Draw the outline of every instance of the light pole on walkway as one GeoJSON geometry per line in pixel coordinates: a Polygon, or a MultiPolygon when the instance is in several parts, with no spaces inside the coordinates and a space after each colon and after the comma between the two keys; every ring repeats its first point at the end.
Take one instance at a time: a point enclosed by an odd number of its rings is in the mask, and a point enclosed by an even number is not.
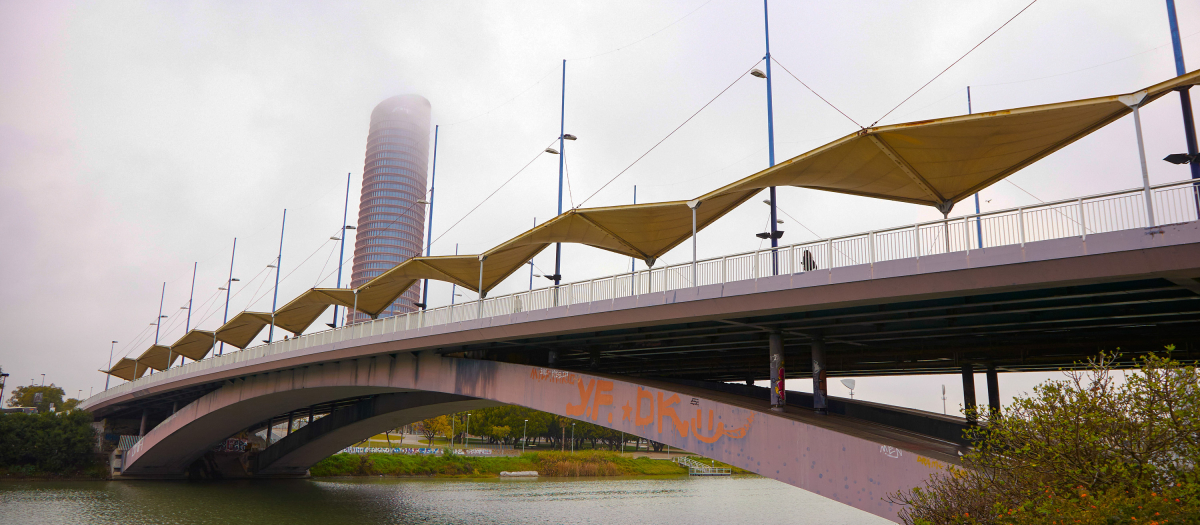
{"type": "MultiPolygon", "coordinates": [[[[348,230],[347,226],[348,216],[348,202],[351,184],[351,173],[348,173],[345,199],[344,206],[343,225],[337,240],[340,241],[339,253],[338,272],[336,286],[340,290],[341,285],[343,270],[345,239],[348,230]]],[[[333,311],[333,321],[329,326],[334,329],[337,329],[338,320],[338,305],[335,304],[333,311]]]]}
{"type": "MultiPolygon", "coordinates": [[[[237,239],[234,237],[233,246],[231,253],[231,260],[229,276],[226,286],[223,288],[226,292],[226,298],[222,326],[228,322],[228,313],[231,294],[232,282],[240,280],[232,278],[234,262],[236,254],[236,245],[237,239]]],[[[218,355],[223,355],[224,342],[222,341],[220,344],[218,355]]]]}
{"type": "Polygon", "coordinates": [[[526,453],[525,452],[526,444],[527,429],[528,419],[525,419],[524,422],[523,434],[522,443],[522,454],[526,453]]]}
{"type": "MultiPolygon", "coordinates": [[[[110,348],[110,356],[108,362],[108,371],[111,371],[112,367],[112,360],[115,344],[119,341],[111,341],[110,348]]],[[[111,374],[106,373],[106,381],[105,390],[109,389],[109,381],[111,377],[111,374]]],[[[0,393],[0,398],[2,398],[2,393],[0,393]]]]}

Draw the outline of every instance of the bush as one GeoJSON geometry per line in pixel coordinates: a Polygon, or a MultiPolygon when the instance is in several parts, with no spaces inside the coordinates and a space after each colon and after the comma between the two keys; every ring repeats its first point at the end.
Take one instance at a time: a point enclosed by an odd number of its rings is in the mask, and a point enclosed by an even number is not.
{"type": "Polygon", "coordinates": [[[1125,374],[1125,382],[1114,381],[1113,357],[1103,355],[1089,362],[1086,370],[1069,372],[1067,380],[1051,381],[1035,388],[1032,397],[1018,398],[1001,414],[977,414],[985,423],[967,433],[976,446],[963,457],[963,468],[951,468],[931,476],[924,487],[888,495],[889,501],[905,505],[900,517],[907,523],[1103,523],[1115,520],[1129,522],[1200,523],[1200,475],[1195,468],[1200,460],[1200,378],[1195,367],[1153,355],[1138,360],[1138,370],[1125,374]]]}
{"type": "Polygon", "coordinates": [[[92,425],[92,417],[89,412],[75,410],[67,413],[13,414],[0,414],[0,467],[13,474],[28,475],[38,472],[49,474],[62,474],[75,473],[96,463],[94,451],[96,436],[92,425]]]}

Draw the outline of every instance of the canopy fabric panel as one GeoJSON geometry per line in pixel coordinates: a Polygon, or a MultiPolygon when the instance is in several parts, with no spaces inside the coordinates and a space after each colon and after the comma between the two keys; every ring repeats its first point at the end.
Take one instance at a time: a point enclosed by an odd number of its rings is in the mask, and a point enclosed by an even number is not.
{"type": "Polygon", "coordinates": [[[353,292],[350,292],[350,307],[373,316],[378,315],[394,302],[415,283],[423,278],[449,282],[475,290],[478,271],[477,255],[452,256],[418,257],[407,260],[392,268],[359,287],[356,306],[353,292]],[[470,277],[470,271],[457,271],[471,266],[473,261],[474,277],[470,277]],[[455,273],[446,273],[445,268],[451,268],[455,273]]]}
{"type": "Polygon", "coordinates": [[[171,350],[176,354],[197,361],[202,360],[216,344],[215,332],[193,329],[186,334],[170,346],[171,350]]]}
{"type": "Polygon", "coordinates": [[[170,346],[158,345],[152,345],[135,360],[140,364],[143,364],[155,370],[164,371],[174,362],[178,355],[173,352],[170,346]]]}
{"type": "Polygon", "coordinates": [[[863,129],[702,196],[702,202],[721,196],[773,186],[792,186],[934,206],[946,213],[957,202],[1080,139],[1131,112],[1130,104],[1145,104],[1179,87],[1194,85],[1200,78],[1200,72],[1192,72],[1134,94],[1111,96],[863,129]]]}
{"type": "Polygon", "coordinates": [[[276,311],[274,321],[276,326],[288,331],[295,335],[301,334],[327,310],[329,306],[337,305],[349,308],[353,307],[353,290],[345,289],[332,289],[312,288],[276,311]]]}
{"type": "MultiPolygon", "coordinates": [[[[573,209],[525,232],[486,252],[488,259],[485,263],[485,285],[487,285],[488,265],[501,265],[503,276],[510,274],[547,246],[559,242],[583,244],[644,260],[651,267],[658,258],[690,237],[692,232],[692,210],[685,201],[593,208],[573,209]],[[509,253],[516,255],[509,260],[496,260],[509,253]]],[[[697,231],[707,226],[753,196],[760,190],[752,189],[718,196],[703,203],[696,210],[697,231]]]]}
{"type": "Polygon", "coordinates": [[[217,329],[217,339],[238,348],[246,348],[263,329],[271,323],[271,313],[243,311],[232,318],[224,325],[217,329]]]}
{"type": "Polygon", "coordinates": [[[109,371],[100,371],[127,381],[131,381],[143,375],[148,368],[145,364],[139,363],[132,359],[126,358],[121,358],[109,371]]]}

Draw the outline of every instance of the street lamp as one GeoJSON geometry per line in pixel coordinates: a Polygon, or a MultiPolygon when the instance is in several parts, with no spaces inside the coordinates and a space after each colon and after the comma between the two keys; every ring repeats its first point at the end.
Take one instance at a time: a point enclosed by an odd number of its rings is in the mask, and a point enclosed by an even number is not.
{"type": "Polygon", "coordinates": [[[469,448],[469,419],[472,413],[467,413],[467,417],[466,426],[464,433],[464,452],[469,448]]]}
{"type": "Polygon", "coordinates": [[[1176,154],[1168,154],[1163,160],[1174,164],[1181,165],[1192,163],[1200,163],[1200,154],[1190,154],[1178,153],[1176,154]]]}
{"type": "Polygon", "coordinates": [[[571,451],[573,455],[575,442],[574,441],[575,427],[576,423],[572,422],[572,444],[571,451]]]}
{"type": "MultiPolygon", "coordinates": [[[[115,341],[111,341],[110,350],[110,356],[108,362],[108,371],[111,371],[112,367],[112,358],[115,345],[118,341],[113,340],[115,341]]],[[[111,377],[111,374],[106,373],[106,381],[105,390],[109,389],[109,381],[111,377]]],[[[2,393],[0,393],[0,397],[2,397],[2,393]]]]}
{"type": "MultiPolygon", "coordinates": [[[[528,419],[525,419],[524,422],[523,434],[522,443],[522,454],[526,453],[525,452],[525,446],[527,438],[526,439],[527,433],[527,429],[528,419]]],[[[0,388],[2,388],[2,382],[0,382],[0,388]]],[[[2,397],[2,391],[0,391],[0,397],[2,397]]]]}

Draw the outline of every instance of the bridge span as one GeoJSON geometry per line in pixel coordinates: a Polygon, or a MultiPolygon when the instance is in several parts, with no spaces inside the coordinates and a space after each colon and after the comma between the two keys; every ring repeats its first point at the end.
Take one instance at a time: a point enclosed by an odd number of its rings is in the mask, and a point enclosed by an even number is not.
{"type": "Polygon", "coordinates": [[[913,487],[935,470],[955,463],[962,446],[963,419],[832,398],[827,415],[814,412],[810,398],[790,394],[783,410],[769,410],[765,390],[728,382],[767,379],[772,345],[784,356],[788,378],[811,377],[821,386],[826,375],[960,373],[969,378],[976,369],[989,370],[989,393],[995,393],[995,372],[1062,368],[1098,351],[1120,348],[1128,356],[1174,344],[1179,358],[1200,358],[1200,222],[1196,221],[1191,182],[1154,187],[1155,215],[1176,221],[1147,229],[1135,206],[1143,195],[1139,190],[880,231],[580,283],[358,324],[205,359],[118,385],[86,400],[83,406],[114,425],[141,426],[144,437],[126,454],[124,477],[183,477],[218,442],[236,433],[313,413],[326,416],[270,445],[244,473],[262,476],[296,476],[325,456],[378,431],[443,413],[499,404],[515,404],[591,422],[711,457],[894,520],[897,512],[880,499],[886,492],[913,487]],[[1190,206],[1171,205],[1180,194],[1190,206]]]}

